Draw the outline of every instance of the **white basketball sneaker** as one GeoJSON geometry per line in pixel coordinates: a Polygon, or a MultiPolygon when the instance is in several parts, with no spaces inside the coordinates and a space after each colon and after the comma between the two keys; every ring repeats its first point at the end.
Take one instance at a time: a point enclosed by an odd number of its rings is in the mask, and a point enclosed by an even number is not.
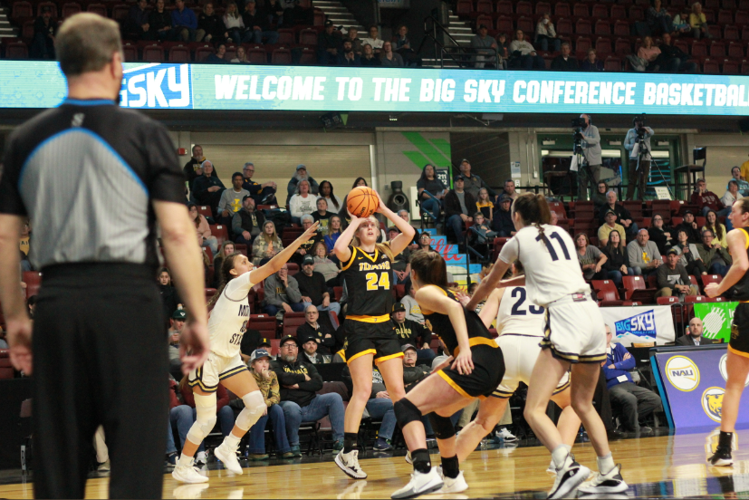
{"type": "Polygon", "coordinates": [[[439,475],[443,480],[443,487],[435,493],[440,494],[459,493],[467,490],[469,486],[465,480],[463,471],[460,471],[459,475],[455,478],[450,478],[444,475],[442,467],[437,467],[439,475]]]}
{"type": "Polygon", "coordinates": [[[230,449],[230,448],[225,441],[221,445],[214,449],[214,456],[221,461],[226,469],[237,475],[243,475],[243,469],[237,460],[236,450],[230,449]]]}
{"type": "Polygon", "coordinates": [[[393,493],[391,496],[392,499],[404,499],[413,498],[418,496],[435,492],[443,487],[444,483],[442,478],[435,467],[434,467],[426,474],[415,471],[411,474],[411,479],[407,485],[393,493]]]}
{"type": "Polygon", "coordinates": [[[621,466],[622,465],[618,464],[605,474],[598,473],[594,479],[578,488],[580,492],[586,494],[606,494],[621,493],[627,491],[628,486],[620,474],[621,466]]]}
{"type": "Polygon", "coordinates": [[[353,479],[366,479],[367,475],[361,468],[358,461],[358,450],[353,450],[347,454],[344,454],[342,449],[335,457],[335,462],[338,467],[353,479]]]}
{"type": "Polygon", "coordinates": [[[181,465],[178,464],[172,472],[172,475],[174,479],[181,482],[194,484],[208,482],[209,478],[201,474],[197,468],[193,466],[181,465]]]}

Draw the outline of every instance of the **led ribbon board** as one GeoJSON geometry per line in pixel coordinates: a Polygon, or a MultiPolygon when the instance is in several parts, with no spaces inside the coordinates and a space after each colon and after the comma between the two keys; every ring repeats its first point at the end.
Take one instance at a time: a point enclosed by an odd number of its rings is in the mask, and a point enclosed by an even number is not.
{"type": "MultiPolygon", "coordinates": [[[[749,115],[749,76],[621,73],[539,72],[479,70],[353,68],[295,66],[276,66],[151,63],[126,63],[121,98],[121,106],[142,109],[334,111],[529,113],[560,113],[575,114],[583,110],[589,113],[675,115],[749,115]]],[[[66,95],[65,81],[56,62],[0,61],[0,108],[45,108],[57,106],[66,95]]]]}

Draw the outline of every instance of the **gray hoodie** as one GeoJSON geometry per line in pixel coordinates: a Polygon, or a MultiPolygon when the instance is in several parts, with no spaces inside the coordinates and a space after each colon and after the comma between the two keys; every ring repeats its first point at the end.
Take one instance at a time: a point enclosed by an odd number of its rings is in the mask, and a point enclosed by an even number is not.
{"type": "Polygon", "coordinates": [[[287,276],[288,286],[285,286],[276,273],[266,278],[264,287],[265,295],[265,301],[266,305],[273,305],[281,308],[283,303],[292,304],[301,302],[302,298],[296,279],[291,276],[287,276]]]}

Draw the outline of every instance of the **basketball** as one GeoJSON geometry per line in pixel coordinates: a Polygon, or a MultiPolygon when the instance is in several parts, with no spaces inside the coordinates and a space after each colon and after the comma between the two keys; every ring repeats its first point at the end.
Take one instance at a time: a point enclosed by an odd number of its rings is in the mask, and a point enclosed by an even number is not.
{"type": "Polygon", "coordinates": [[[368,217],[375,212],[379,205],[379,198],[375,191],[368,187],[364,186],[359,186],[350,191],[347,198],[347,210],[353,215],[360,218],[368,217]]]}

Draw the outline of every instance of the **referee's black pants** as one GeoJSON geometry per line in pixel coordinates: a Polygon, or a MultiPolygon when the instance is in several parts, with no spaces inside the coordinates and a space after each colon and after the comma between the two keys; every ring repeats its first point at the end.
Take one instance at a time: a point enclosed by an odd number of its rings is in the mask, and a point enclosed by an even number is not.
{"type": "Polygon", "coordinates": [[[33,348],[34,493],[36,498],[83,498],[91,457],[93,435],[98,425],[103,424],[111,463],[109,498],[161,498],[168,415],[167,341],[161,302],[152,271],[144,266],[113,264],[78,264],[46,267],[34,317],[33,348]]]}

